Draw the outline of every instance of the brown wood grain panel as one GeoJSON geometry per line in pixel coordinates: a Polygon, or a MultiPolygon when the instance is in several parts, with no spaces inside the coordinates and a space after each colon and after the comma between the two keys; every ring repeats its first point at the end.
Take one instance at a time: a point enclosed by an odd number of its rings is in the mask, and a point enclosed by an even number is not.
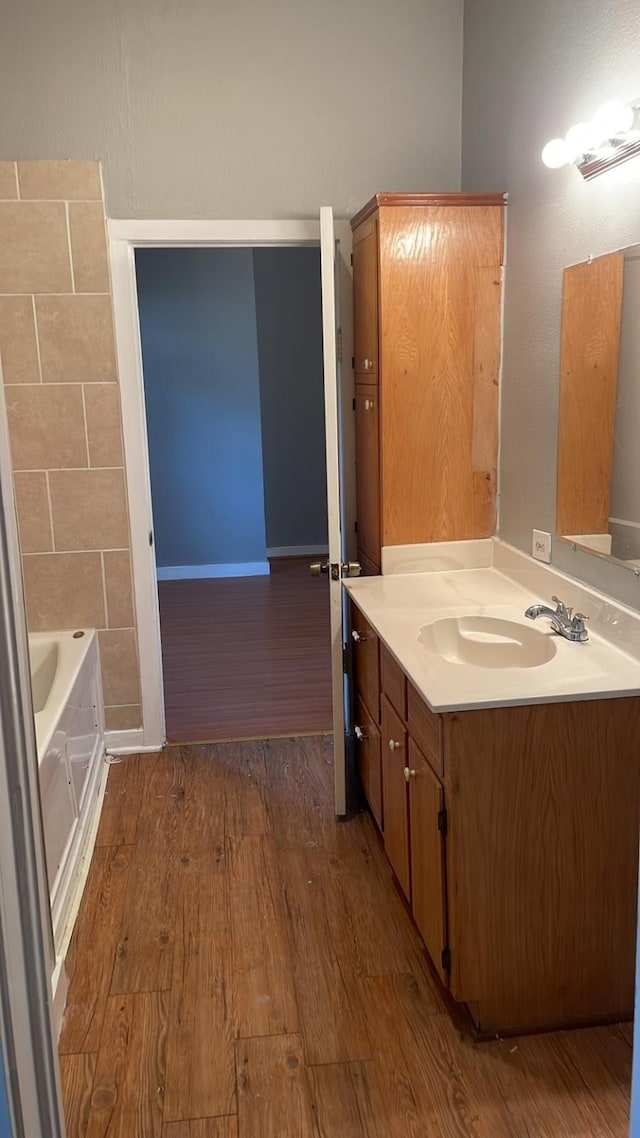
{"type": "Polygon", "coordinates": [[[429,208],[405,207],[380,212],[380,370],[382,376],[380,422],[382,474],[382,545],[484,537],[494,533],[495,470],[497,454],[497,378],[501,284],[502,210],[498,207],[429,208]]]}
{"type": "Polygon", "coordinates": [[[333,781],[333,740],[329,735],[303,738],[265,741],[264,747],[271,831],[278,849],[288,849],[320,847],[338,852],[352,849],[352,828],[337,823],[334,814],[333,781]]]}
{"type": "Polygon", "coordinates": [[[452,957],[451,989],[456,998],[480,1002],[476,1013],[482,1030],[532,1029],[631,1017],[633,1007],[640,783],[640,700],[627,698],[468,712],[445,716],[446,792],[448,811],[447,863],[449,935],[452,957]]]}
{"type": "Polygon", "coordinates": [[[237,1041],[236,1048],[238,1079],[238,1100],[239,1132],[243,1138],[317,1138],[311,1108],[310,1098],[305,1076],[302,1042],[298,1034],[237,1041]]]}
{"type": "Polygon", "coordinates": [[[387,1130],[380,1129],[372,1098],[372,1083],[378,1078],[375,1064],[371,1062],[361,1062],[308,1067],[307,1074],[311,1095],[312,1109],[317,1129],[317,1138],[387,1138],[387,1130]]]}
{"type": "Polygon", "coordinates": [[[414,741],[409,739],[409,766],[413,773],[409,785],[412,909],[416,923],[435,967],[443,982],[447,983],[447,974],[442,963],[442,952],[447,947],[444,845],[444,838],[438,824],[439,813],[444,809],[444,793],[441,785],[414,741]]]}
{"type": "Polygon", "coordinates": [[[357,769],[364,794],[378,826],[382,829],[383,823],[382,788],[381,747],[380,730],[371,717],[361,697],[357,695],[355,708],[356,724],[361,733],[356,732],[355,749],[357,769]]]}
{"type": "Polygon", "coordinates": [[[358,545],[375,565],[379,565],[381,553],[380,449],[379,405],[380,401],[378,390],[370,384],[355,383],[355,432],[357,463],[356,498],[356,510],[358,530],[358,545]]]}
{"type": "Polygon", "coordinates": [[[192,1119],[188,1122],[165,1122],[162,1132],[162,1138],[238,1138],[238,1120],[235,1114],[230,1114],[224,1119],[192,1119]]]}
{"type": "Polygon", "coordinates": [[[146,758],[140,755],[117,756],[110,763],[96,842],[96,846],[112,846],[120,844],[130,845],[134,842],[144,786],[146,758]]]}
{"type": "Polygon", "coordinates": [[[184,854],[180,860],[179,882],[180,900],[177,916],[170,1000],[164,1105],[164,1119],[170,1121],[234,1114],[236,1110],[234,1053],[234,997],[228,873],[226,859],[217,851],[191,856],[184,854]]]}
{"type": "Polygon", "coordinates": [[[279,559],[271,562],[271,575],[258,577],[160,582],[158,588],[160,609],[167,730],[169,740],[176,743],[271,737],[332,730],[329,603],[327,579],[311,579],[308,559],[279,559]]]}
{"type": "Polygon", "coordinates": [[[485,207],[490,206],[503,206],[506,199],[505,193],[497,192],[474,194],[457,192],[439,193],[412,193],[403,192],[397,193],[381,192],[374,195],[351,220],[351,226],[354,232],[381,207],[434,206],[462,207],[477,206],[485,207]]]}
{"type": "Polygon", "coordinates": [[[350,624],[352,632],[357,633],[357,638],[351,637],[354,687],[360,694],[373,720],[378,724],[380,720],[380,681],[379,638],[355,602],[350,599],[350,624]]]}
{"type": "Polygon", "coordinates": [[[407,721],[410,734],[415,740],[427,760],[438,777],[442,777],[444,767],[442,743],[442,716],[431,711],[427,704],[411,683],[407,682],[407,721]]]}
{"type": "Polygon", "coordinates": [[[357,378],[372,383],[377,382],[378,372],[378,240],[376,219],[372,218],[353,234],[354,325],[354,370],[357,378]]]}
{"type": "Polygon", "coordinates": [[[184,1122],[165,1123],[163,1127],[162,1138],[238,1138],[237,1119],[235,1115],[225,1117],[197,1119],[184,1122]]]}
{"type": "Polygon", "coordinates": [[[81,906],[65,961],[69,987],[59,1045],[60,1054],[98,1051],[116,951],[119,938],[132,851],[130,847],[117,846],[113,847],[95,847],[81,906]]]}
{"type": "Polygon", "coordinates": [[[161,1138],[167,1019],[167,996],[160,992],[146,992],[133,995],[120,995],[109,998],[94,1080],[94,1085],[85,1138],[161,1138]]]}
{"type": "Polygon", "coordinates": [[[408,760],[407,747],[407,734],[403,724],[387,698],[382,696],[382,709],[381,740],[384,820],[384,848],[406,897],[410,900],[410,873],[408,807],[408,787],[403,773],[408,760]],[[394,751],[389,747],[391,741],[394,745],[394,751]]]}
{"type": "Polygon", "coordinates": [[[74,1054],[60,1056],[60,1073],[67,1138],[85,1138],[88,1123],[97,1059],[97,1054],[74,1054]]]}
{"type": "Polygon", "coordinates": [[[386,696],[400,718],[405,722],[407,715],[407,684],[404,672],[384,643],[380,643],[380,656],[381,690],[386,696]]]}
{"type": "Polygon", "coordinates": [[[293,966],[298,1008],[307,1061],[311,1064],[342,1062],[370,1058],[370,1046],[359,997],[348,973],[341,965],[340,944],[336,942],[336,928],[333,917],[339,895],[328,868],[326,855],[312,850],[295,849],[278,855],[293,966]]]}
{"type": "Polygon", "coordinates": [[[557,474],[557,533],[561,535],[604,533],[608,532],[621,317],[624,254],[617,251],[565,269],[563,282],[558,447],[557,474]]]}
{"type": "Polygon", "coordinates": [[[375,560],[368,555],[362,547],[358,546],[358,560],[361,566],[361,576],[376,576],[380,574],[380,560],[375,560]]]}
{"type": "Polygon", "coordinates": [[[267,778],[265,762],[265,748],[260,742],[252,744],[228,744],[215,750],[215,761],[221,767],[224,779],[225,803],[228,833],[237,836],[254,836],[265,835],[270,832],[270,821],[267,803],[267,778]]]}
{"type": "MultiPolygon", "coordinates": [[[[234,779],[239,776],[232,763],[227,764],[227,745],[221,744],[218,748],[202,747],[182,747],[185,787],[183,824],[180,848],[182,853],[197,854],[215,849],[223,851],[226,834],[226,810],[227,772],[234,779]]],[[[253,752],[253,744],[248,744],[248,754],[253,752]]]]}
{"type": "Polygon", "coordinates": [[[275,849],[272,839],[258,837],[230,838],[230,892],[233,902],[230,907],[233,956],[233,983],[236,996],[235,1022],[237,1037],[244,1038],[257,1036],[294,1034],[299,1028],[291,955],[288,938],[275,849]]]}

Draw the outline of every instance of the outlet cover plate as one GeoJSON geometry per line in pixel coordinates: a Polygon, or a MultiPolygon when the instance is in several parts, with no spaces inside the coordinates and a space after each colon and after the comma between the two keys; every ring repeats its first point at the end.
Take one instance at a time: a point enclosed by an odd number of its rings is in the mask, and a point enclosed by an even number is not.
{"type": "Polygon", "coordinates": [[[533,529],[532,546],[532,556],[536,559],[546,563],[551,563],[551,535],[549,532],[533,529]]]}

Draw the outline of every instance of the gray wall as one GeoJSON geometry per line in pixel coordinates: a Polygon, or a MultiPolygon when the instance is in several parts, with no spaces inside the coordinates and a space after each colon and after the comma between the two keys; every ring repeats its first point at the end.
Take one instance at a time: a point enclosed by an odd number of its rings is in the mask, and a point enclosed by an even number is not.
{"type": "Polygon", "coordinates": [[[280,0],[104,0],[102,4],[74,0],[4,0],[0,44],[0,158],[98,157],[104,165],[107,212],[110,217],[289,217],[313,215],[320,204],[332,204],[337,216],[349,216],[376,190],[454,189],[459,188],[460,124],[463,0],[325,0],[321,3],[280,0]]]}
{"type": "MultiPolygon", "coordinates": [[[[509,192],[501,453],[501,534],[508,541],[530,552],[532,527],[554,531],[557,417],[562,267],[640,240],[640,161],[586,183],[573,167],[552,171],[543,166],[539,153],[550,138],[563,134],[572,123],[590,117],[601,103],[614,97],[628,102],[639,95],[638,46],[640,39],[640,7],[637,0],[588,0],[564,5],[556,0],[466,0],[463,129],[463,188],[472,191],[503,189],[509,192]]],[[[636,606],[640,603],[640,583],[626,570],[556,541],[552,561],[561,568],[636,606]]]]}
{"type": "Polygon", "coordinates": [[[265,561],[264,501],[256,324],[252,253],[250,249],[138,249],[136,256],[157,566],[247,563],[265,561]]]}
{"type": "Polygon", "coordinates": [[[267,548],[284,548],[310,546],[319,551],[327,542],[327,519],[320,256],[318,248],[254,249],[254,270],[261,402],[267,548]]]}
{"type": "MultiPolygon", "coordinates": [[[[625,259],[615,430],[611,501],[610,512],[612,517],[640,525],[640,249],[636,249],[632,256],[625,259]]],[[[634,530],[635,546],[631,556],[640,557],[640,530],[634,530]]]]}

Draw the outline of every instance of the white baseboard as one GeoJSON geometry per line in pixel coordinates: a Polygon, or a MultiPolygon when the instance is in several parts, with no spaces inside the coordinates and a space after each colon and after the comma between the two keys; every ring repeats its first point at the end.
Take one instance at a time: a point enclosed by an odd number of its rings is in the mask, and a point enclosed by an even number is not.
{"type": "Polygon", "coordinates": [[[121,755],[143,753],[153,753],[162,749],[162,743],[152,744],[145,743],[143,727],[137,729],[105,731],[105,746],[108,755],[121,755]]]}
{"type": "Polygon", "coordinates": [[[267,560],[256,562],[203,565],[171,566],[158,567],[156,571],[158,580],[197,579],[268,575],[270,571],[269,564],[267,560]]]}
{"type": "Polygon", "coordinates": [[[317,555],[322,556],[328,555],[328,547],[326,544],[312,545],[277,547],[268,548],[266,552],[268,558],[307,556],[317,555]]]}

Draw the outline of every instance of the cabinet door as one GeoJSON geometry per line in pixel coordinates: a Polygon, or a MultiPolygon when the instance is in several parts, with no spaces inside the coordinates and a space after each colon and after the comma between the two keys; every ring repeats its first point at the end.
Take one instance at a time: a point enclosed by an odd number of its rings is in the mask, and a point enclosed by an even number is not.
{"type": "Polygon", "coordinates": [[[354,368],[357,379],[366,379],[370,382],[377,382],[378,370],[378,251],[377,220],[370,217],[354,231],[353,238],[354,325],[354,368]]]}
{"type": "Polygon", "coordinates": [[[379,704],[380,688],[379,639],[356,604],[351,601],[352,653],[354,687],[364,701],[369,713],[376,723],[379,724],[380,716],[379,704]]]}
{"type": "Polygon", "coordinates": [[[356,505],[358,532],[358,547],[375,566],[378,573],[380,566],[380,496],[378,390],[371,385],[356,384],[355,405],[356,461],[356,505]]]}
{"type": "Polygon", "coordinates": [[[379,729],[368,712],[362,697],[358,695],[356,699],[356,758],[358,771],[364,793],[378,826],[382,829],[383,822],[382,807],[382,788],[379,729]]]}
{"type": "Polygon", "coordinates": [[[412,907],[415,920],[431,958],[443,980],[447,982],[447,975],[443,967],[442,954],[447,945],[444,864],[444,835],[440,820],[443,816],[444,802],[443,788],[415,743],[409,739],[409,760],[410,778],[409,787],[412,907]]]}
{"type": "Polygon", "coordinates": [[[384,839],[385,851],[405,895],[409,900],[411,891],[410,878],[408,810],[408,784],[405,777],[405,768],[407,764],[407,735],[403,724],[384,694],[381,701],[382,711],[382,725],[381,736],[384,814],[384,839]]]}

